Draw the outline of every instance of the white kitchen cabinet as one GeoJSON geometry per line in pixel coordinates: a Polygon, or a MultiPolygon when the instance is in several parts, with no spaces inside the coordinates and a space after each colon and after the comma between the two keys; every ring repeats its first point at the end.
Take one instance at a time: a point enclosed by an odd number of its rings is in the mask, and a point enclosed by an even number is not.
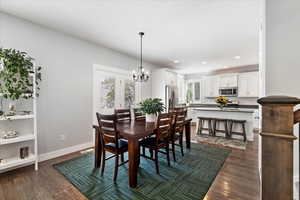
{"type": "Polygon", "coordinates": [[[219,87],[222,88],[237,87],[238,83],[238,76],[235,74],[226,74],[224,75],[220,75],[219,80],[219,87]]]}
{"type": "Polygon", "coordinates": [[[208,76],[210,77],[206,77],[204,80],[205,97],[218,97],[219,95],[219,77],[217,76],[208,76]]]}
{"type": "Polygon", "coordinates": [[[177,75],[177,80],[178,96],[178,103],[181,104],[185,103],[186,101],[186,96],[185,81],[183,76],[181,75],[177,75]]]}
{"type": "Polygon", "coordinates": [[[238,83],[238,96],[241,97],[258,97],[259,95],[259,76],[258,72],[250,72],[246,73],[243,73],[239,74],[238,83]]]}

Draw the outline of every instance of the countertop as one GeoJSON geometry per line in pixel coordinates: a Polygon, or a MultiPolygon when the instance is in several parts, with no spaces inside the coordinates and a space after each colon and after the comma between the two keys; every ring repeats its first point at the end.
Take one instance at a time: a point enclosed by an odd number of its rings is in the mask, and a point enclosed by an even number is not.
{"type": "Polygon", "coordinates": [[[201,111],[211,111],[226,112],[238,112],[249,113],[253,113],[258,109],[254,109],[240,108],[225,108],[221,109],[216,107],[199,107],[197,108],[191,108],[192,110],[201,111]]]}

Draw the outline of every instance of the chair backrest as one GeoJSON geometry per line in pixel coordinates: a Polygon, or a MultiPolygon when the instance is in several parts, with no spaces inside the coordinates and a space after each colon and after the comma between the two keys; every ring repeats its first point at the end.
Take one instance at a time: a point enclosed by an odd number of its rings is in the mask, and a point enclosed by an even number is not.
{"type": "Polygon", "coordinates": [[[180,111],[182,112],[176,112],[175,117],[174,123],[173,126],[173,131],[174,129],[173,133],[182,133],[184,128],[185,117],[185,113],[187,112],[184,111],[180,111]]]}
{"type": "Polygon", "coordinates": [[[185,116],[187,115],[187,107],[173,107],[175,108],[171,108],[170,107],[169,112],[174,113],[180,112],[184,112],[185,116]]]}
{"type": "Polygon", "coordinates": [[[162,140],[168,140],[170,136],[171,127],[172,123],[172,114],[168,113],[159,114],[159,115],[157,119],[157,131],[156,135],[157,141],[158,142],[162,140]]]}
{"type": "Polygon", "coordinates": [[[141,109],[135,108],[134,110],[134,114],[135,120],[144,120],[145,119],[145,115],[143,115],[143,113],[139,110],[141,109]]]}
{"type": "Polygon", "coordinates": [[[114,115],[103,115],[99,113],[96,113],[97,119],[99,124],[100,132],[102,143],[104,145],[110,143],[115,143],[116,147],[117,149],[118,147],[118,141],[119,137],[117,132],[116,129],[116,116],[114,115]]]}
{"type": "Polygon", "coordinates": [[[126,121],[130,121],[131,119],[131,114],[130,109],[115,109],[115,113],[116,119],[118,122],[126,121]]]}

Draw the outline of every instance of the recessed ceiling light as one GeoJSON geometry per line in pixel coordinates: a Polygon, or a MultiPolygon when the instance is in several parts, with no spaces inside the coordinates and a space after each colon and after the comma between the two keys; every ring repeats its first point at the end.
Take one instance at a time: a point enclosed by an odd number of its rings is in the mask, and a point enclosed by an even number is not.
{"type": "Polygon", "coordinates": [[[241,58],[240,56],[235,56],[234,59],[238,59],[237,60],[241,58]]]}
{"type": "Polygon", "coordinates": [[[223,66],[223,68],[228,68],[228,66],[223,66]]]}
{"type": "Polygon", "coordinates": [[[173,61],[175,64],[179,63],[179,60],[175,60],[173,61]]]}
{"type": "Polygon", "coordinates": [[[205,61],[200,62],[204,65],[208,63],[205,61]]]}

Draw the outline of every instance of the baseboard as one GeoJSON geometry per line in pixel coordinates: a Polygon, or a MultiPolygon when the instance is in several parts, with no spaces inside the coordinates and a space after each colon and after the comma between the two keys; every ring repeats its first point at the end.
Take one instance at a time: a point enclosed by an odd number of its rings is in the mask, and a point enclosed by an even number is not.
{"type": "Polygon", "coordinates": [[[90,148],[94,146],[95,145],[91,142],[87,143],[85,143],[73,146],[58,150],[42,154],[40,154],[38,159],[39,161],[40,162],[48,160],[62,156],[72,153],[80,151],[84,149],[90,148]]]}

